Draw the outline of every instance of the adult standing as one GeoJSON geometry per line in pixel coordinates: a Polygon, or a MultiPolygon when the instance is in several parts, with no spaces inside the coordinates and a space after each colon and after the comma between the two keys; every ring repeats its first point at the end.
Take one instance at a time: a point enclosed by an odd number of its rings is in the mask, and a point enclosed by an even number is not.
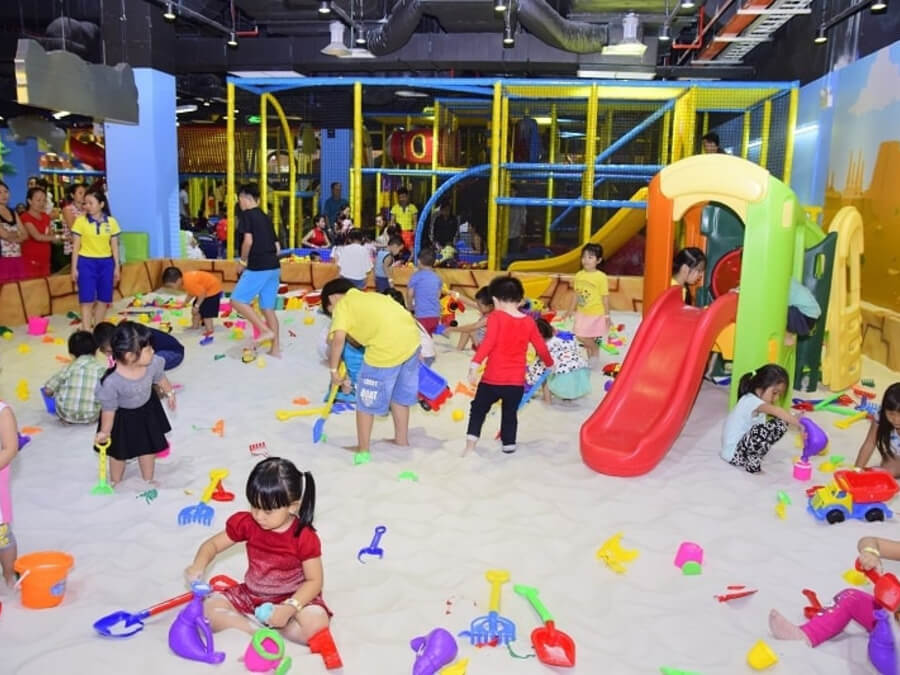
{"type": "Polygon", "coordinates": [[[390,221],[391,225],[401,228],[401,236],[406,247],[411,251],[414,249],[415,235],[415,230],[417,222],[418,210],[416,206],[410,203],[408,188],[404,187],[400,187],[397,191],[397,203],[390,209],[390,221]]]}
{"type": "Polygon", "coordinates": [[[17,214],[8,207],[10,195],[9,188],[4,182],[0,181],[0,283],[19,281],[24,278],[24,267],[21,249],[21,243],[27,238],[27,234],[17,214]]]}
{"type": "Polygon", "coordinates": [[[342,186],[340,182],[332,182],[330,188],[331,192],[331,196],[325,201],[323,209],[329,224],[336,224],[340,213],[343,209],[349,205],[348,201],[342,197],[342,186]]]}
{"type": "Polygon", "coordinates": [[[28,189],[26,200],[27,211],[19,217],[28,235],[28,239],[22,243],[22,252],[25,269],[25,278],[38,278],[50,276],[51,244],[61,240],[61,236],[51,231],[51,220],[46,211],[46,192],[43,187],[38,186],[28,189]]]}
{"type": "Polygon", "coordinates": [[[62,216],[64,227],[63,233],[64,239],[64,254],[68,256],[72,253],[72,244],[71,229],[78,217],[84,215],[84,203],[87,192],[87,187],[82,183],[75,183],[70,185],[67,191],[67,203],[62,212],[62,216]]]}
{"type": "Polygon", "coordinates": [[[279,247],[272,221],[259,207],[259,192],[256,184],[245,184],[239,190],[239,204],[241,211],[237,232],[240,249],[239,269],[243,270],[231,296],[231,306],[257,329],[258,335],[255,342],[259,344],[271,340],[270,355],[280,358],[279,325],[275,309],[280,277],[280,267],[278,259],[279,247]],[[258,296],[263,318],[252,308],[251,303],[258,296]]]}
{"type": "Polygon", "coordinates": [[[118,222],[111,216],[105,193],[93,191],[84,198],[85,215],[78,217],[72,227],[73,241],[71,271],[73,283],[77,286],[82,315],[82,328],[91,332],[94,326],[103,321],[109,304],[113,301],[113,289],[120,276],[119,247],[119,235],[121,231],[118,222]]]}

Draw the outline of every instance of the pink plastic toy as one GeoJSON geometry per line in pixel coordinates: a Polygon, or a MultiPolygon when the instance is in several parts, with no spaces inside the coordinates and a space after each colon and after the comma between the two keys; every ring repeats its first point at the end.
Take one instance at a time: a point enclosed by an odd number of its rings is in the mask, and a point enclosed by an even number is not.
{"type": "Polygon", "coordinates": [[[703,558],[703,551],[702,547],[695,543],[685,541],[680,544],[674,560],[674,565],[680,569],[688,562],[694,562],[702,566],[703,558]]]}
{"type": "Polygon", "coordinates": [[[247,670],[253,672],[269,672],[274,670],[277,675],[282,675],[288,671],[292,664],[292,659],[285,656],[285,646],[283,638],[276,630],[266,628],[257,630],[246,650],[243,659],[247,670]]]}
{"type": "Polygon", "coordinates": [[[804,481],[810,480],[812,473],[812,466],[808,461],[804,461],[802,458],[793,464],[793,478],[797,480],[804,481]]]}
{"type": "Polygon", "coordinates": [[[37,336],[46,334],[49,323],[49,317],[31,316],[28,319],[28,327],[27,331],[29,335],[33,335],[37,336]]]}
{"type": "Polygon", "coordinates": [[[160,452],[156,453],[156,459],[163,459],[168,458],[172,450],[171,446],[171,442],[169,442],[166,448],[160,452]]]}

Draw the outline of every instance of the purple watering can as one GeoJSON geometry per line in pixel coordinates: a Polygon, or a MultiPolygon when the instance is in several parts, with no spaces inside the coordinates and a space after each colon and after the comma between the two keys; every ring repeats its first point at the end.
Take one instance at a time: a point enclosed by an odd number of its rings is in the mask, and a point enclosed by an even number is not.
{"type": "Polygon", "coordinates": [[[426,635],[413,638],[410,643],[411,648],[417,653],[412,670],[412,675],[433,675],[455,659],[458,649],[456,640],[451,633],[442,628],[435,628],[426,635]]]}

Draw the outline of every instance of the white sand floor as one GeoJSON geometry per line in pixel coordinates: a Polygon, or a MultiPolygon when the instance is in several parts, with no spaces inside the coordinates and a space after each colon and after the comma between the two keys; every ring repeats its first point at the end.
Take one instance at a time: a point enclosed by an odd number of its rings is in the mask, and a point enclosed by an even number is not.
{"type": "MultiPolygon", "coordinates": [[[[134,465],[114,497],[90,496],[98,465],[91,450],[92,427],[64,427],[43,410],[38,387],[60,365],[53,357],[66,349],[17,332],[14,341],[0,341],[0,395],[14,406],[21,425],[44,428],[13,463],[12,484],[19,553],[54,549],[71,553],[76,561],[62,606],[42,611],[23,609],[18,599],[0,591],[0,673],[23,675],[58,673],[242,673],[247,636],[237,632],[218,634],[215,647],[228,652],[225,664],[215,667],[183,660],[168,651],[167,632],[175,611],[151,619],[144,631],[129,640],[103,640],[90,629],[97,618],[120,609],[134,612],[184,591],[182,572],[205,537],[222,528],[228,515],[246,507],[241,493],[254,462],[247,445],[258,441],[314,473],[318,489],[316,525],[323,542],[326,600],[336,614],[332,626],[348,675],[397,675],[410,672],[414,656],[408,640],[441,625],[456,634],[487,611],[486,569],[509,568],[513,582],[536,586],[559,626],[578,643],[576,674],[655,673],[664,665],[714,675],[750,672],[744,656],[754,641],[765,637],[781,659],[774,671],[794,675],[869,672],[865,634],[858,628],[815,650],[769,637],[766,617],[773,606],[794,620],[802,620],[803,588],[814,588],[824,602],[846,585],[840,575],[854,564],[856,538],[868,533],[896,536],[896,525],[853,521],[829,527],[804,512],[804,485],[790,478],[795,436],[789,434],[770,455],[762,475],[746,475],[718,459],[720,428],[726,409],[726,389],[705,384],[682,435],[661,464],[647,476],[624,479],[595,474],[582,463],[578,448],[579,425],[598,403],[604,378],[595,375],[595,395],[571,408],[534,401],[520,417],[520,451],[505,457],[494,440],[485,440],[477,455],[459,458],[466,423],[451,421],[453,409],[467,409],[469,399],[456,395],[438,414],[413,411],[410,450],[376,444],[371,464],[355,467],[343,446],[355,440],[352,413],[330,418],[327,444],[311,444],[312,418],[278,423],[273,413],[301,395],[317,401],[325,391],[327,374],[314,349],[325,318],[304,326],[301,312],[282,313],[285,354],[281,362],[267,357],[265,369],[239,362],[239,346],[220,328],[212,345],[200,347],[197,334],[183,334],[188,358],[169,376],[184,387],[172,420],[173,455],[158,464],[159,498],[149,505],[136,496],[143,488],[134,465]],[[213,528],[176,525],[178,510],[196,501],[214,467],[230,469],[226,487],[239,495],[235,503],[216,503],[213,528]],[[623,546],[641,551],[625,575],[617,575],[594,557],[599,544],[617,532],[624,532],[623,546]],[[706,549],[702,576],[685,577],[672,565],[676,547],[688,539],[706,549]],[[361,564],[355,558],[379,524],[387,525],[384,559],[361,564]],[[757,595],[722,605],[713,598],[731,583],[759,587],[757,595]],[[774,514],[777,490],[786,490],[794,501],[783,521],[774,514]],[[14,388],[23,377],[30,384],[30,401],[17,401],[14,388]],[[224,439],[192,426],[210,428],[218,417],[226,420],[224,439]],[[415,471],[419,482],[397,479],[402,471],[415,471]]],[[[469,675],[529,674],[551,671],[535,659],[513,659],[505,649],[476,649],[460,640],[460,657],[470,657],[469,675]]],[[[539,620],[509,584],[503,589],[501,613],[517,622],[516,653],[532,653],[528,636],[539,620]]],[[[829,414],[814,414],[832,436],[831,451],[853,459],[866,429],[862,423],[840,432],[829,414]]],[[[439,338],[437,370],[454,386],[465,373],[467,358],[439,338]]],[[[298,645],[288,646],[296,674],[326,673],[319,656],[298,645]]],[[[208,570],[241,578],[247,560],[239,545],[208,570]]],[[[899,377],[867,361],[866,374],[876,378],[879,391],[899,377]]],[[[67,336],[68,321],[54,316],[53,334],[67,336]]],[[[389,421],[376,423],[376,437],[392,435],[389,421]]],[[[632,336],[638,317],[621,314],[632,336]]],[[[484,435],[491,439],[500,421],[493,416],[484,435]]]]}

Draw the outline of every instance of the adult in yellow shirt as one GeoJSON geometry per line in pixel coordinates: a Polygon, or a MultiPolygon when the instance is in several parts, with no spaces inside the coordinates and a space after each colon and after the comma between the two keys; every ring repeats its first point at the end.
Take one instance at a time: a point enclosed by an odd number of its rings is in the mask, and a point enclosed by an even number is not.
{"type": "Polygon", "coordinates": [[[406,187],[400,187],[397,192],[397,197],[398,203],[391,208],[390,215],[390,225],[400,228],[402,238],[407,249],[414,250],[415,232],[417,222],[418,210],[416,206],[410,203],[408,191],[406,187]]]}
{"type": "Polygon", "coordinates": [[[113,301],[113,286],[119,279],[120,269],[118,239],[121,230],[118,223],[110,214],[105,194],[96,191],[88,194],[84,200],[85,214],[78,217],[72,226],[73,242],[71,265],[71,277],[78,290],[83,330],[92,331],[94,326],[103,321],[109,304],[113,301]]]}
{"type": "Polygon", "coordinates": [[[390,297],[375,293],[365,293],[357,289],[350,280],[339,278],[328,282],[321,291],[321,304],[326,315],[331,316],[329,364],[332,386],[349,384],[339,375],[339,366],[347,337],[350,336],[366,350],[356,383],[357,400],[356,419],[358,443],[354,450],[360,453],[369,453],[374,415],[386,415],[389,410],[393,418],[395,434],[392,442],[399,446],[408,446],[409,407],[417,403],[418,389],[420,334],[415,321],[409,311],[390,297]]]}
{"type": "Polygon", "coordinates": [[[603,259],[603,247],[598,244],[586,244],[583,248],[581,257],[582,269],[574,277],[574,293],[571,306],[566,316],[575,313],[574,333],[585,348],[589,359],[595,359],[600,351],[595,339],[605,337],[609,330],[609,298],[608,277],[598,268],[603,259]]]}

